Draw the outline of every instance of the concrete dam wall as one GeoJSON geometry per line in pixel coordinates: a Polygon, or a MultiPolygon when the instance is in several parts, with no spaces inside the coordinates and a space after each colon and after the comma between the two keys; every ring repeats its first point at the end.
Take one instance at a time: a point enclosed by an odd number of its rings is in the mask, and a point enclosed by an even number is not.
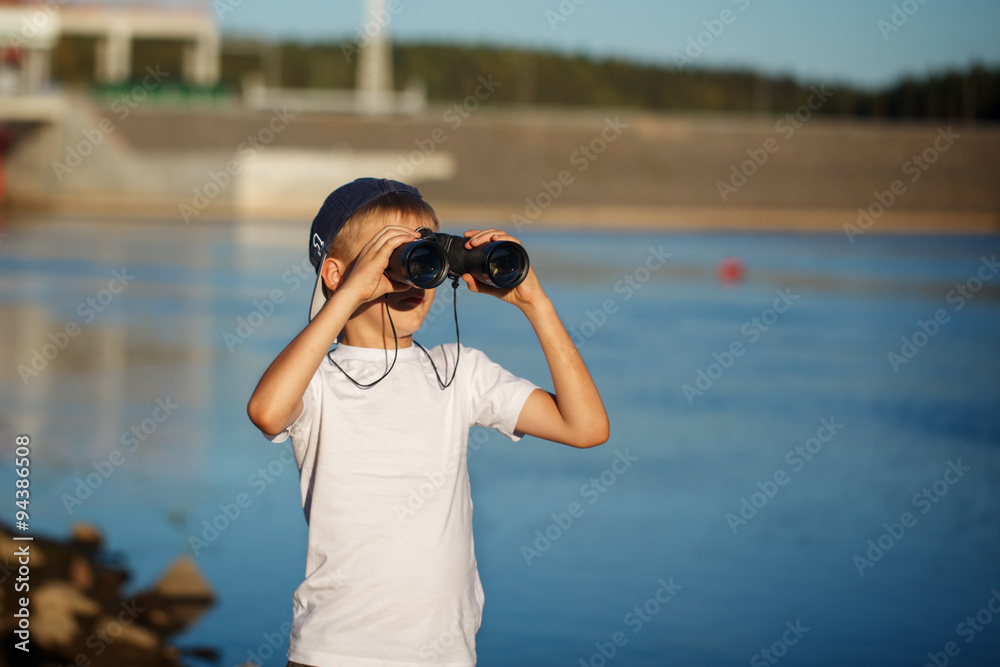
{"type": "Polygon", "coordinates": [[[447,221],[539,226],[580,225],[698,229],[756,229],[841,231],[845,225],[864,224],[874,232],[911,231],[1000,232],[1000,128],[926,123],[891,123],[774,116],[682,116],[626,110],[478,109],[462,104],[430,109],[416,116],[377,118],[301,112],[289,103],[258,111],[235,107],[172,107],[122,99],[100,104],[80,96],[69,100],[59,121],[27,130],[6,157],[8,207],[89,212],[105,215],[152,216],[186,222],[227,218],[310,219],[331,189],[358,176],[393,177],[416,184],[447,221]]]}

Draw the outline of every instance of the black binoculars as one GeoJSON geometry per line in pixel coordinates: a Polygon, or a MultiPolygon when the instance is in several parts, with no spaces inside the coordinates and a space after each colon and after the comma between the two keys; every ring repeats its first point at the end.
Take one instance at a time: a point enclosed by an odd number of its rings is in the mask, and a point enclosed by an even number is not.
{"type": "Polygon", "coordinates": [[[528,255],[522,246],[512,241],[495,241],[478,246],[470,250],[464,248],[468,238],[435,232],[427,227],[417,229],[422,239],[398,246],[391,255],[385,275],[392,280],[419,288],[430,289],[438,286],[448,277],[459,277],[464,274],[469,273],[479,282],[502,289],[510,289],[519,285],[525,278],[529,269],[528,255]]]}

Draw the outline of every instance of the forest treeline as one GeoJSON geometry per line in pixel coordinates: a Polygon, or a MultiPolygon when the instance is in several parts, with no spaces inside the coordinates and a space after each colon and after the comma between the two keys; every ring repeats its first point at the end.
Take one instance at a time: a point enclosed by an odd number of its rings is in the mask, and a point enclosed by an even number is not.
{"type": "MultiPolygon", "coordinates": [[[[972,65],[962,70],[940,72],[921,78],[907,78],[883,89],[869,90],[835,81],[802,82],[789,77],[771,76],[746,70],[676,68],[672,63],[656,65],[524,49],[427,43],[393,44],[394,79],[397,90],[415,82],[426,86],[431,102],[458,101],[473,93],[483,76],[501,84],[485,103],[499,105],[539,105],[625,107],[664,111],[791,112],[808,100],[811,86],[821,86],[833,93],[818,112],[830,115],[891,118],[1000,119],[1000,66],[972,65]]],[[[248,76],[258,76],[269,85],[296,88],[353,88],[358,54],[354,41],[311,44],[291,42],[278,44],[230,39],[223,44],[221,88],[238,93],[248,76]]],[[[53,77],[66,84],[92,84],[94,55],[92,39],[64,39],[55,51],[53,77]]],[[[181,48],[177,42],[136,42],[133,51],[133,71],[141,74],[148,65],[174,72],[181,72],[181,48]]]]}

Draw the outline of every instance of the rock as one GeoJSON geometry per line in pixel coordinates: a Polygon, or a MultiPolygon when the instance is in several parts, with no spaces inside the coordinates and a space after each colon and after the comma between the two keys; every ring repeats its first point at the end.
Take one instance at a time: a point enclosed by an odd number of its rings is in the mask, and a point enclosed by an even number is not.
{"type": "Polygon", "coordinates": [[[151,589],[138,594],[136,598],[138,604],[147,609],[146,622],[164,636],[174,635],[192,626],[214,602],[215,594],[193,559],[186,555],[177,558],[167,569],[151,589]]]}
{"type": "Polygon", "coordinates": [[[79,616],[96,616],[100,610],[97,603],[84,595],[71,584],[60,581],[51,581],[42,585],[33,596],[31,608],[34,616],[31,627],[32,638],[39,646],[51,650],[69,646],[81,631],[79,616]]]}
{"type": "Polygon", "coordinates": [[[71,583],[80,590],[85,592],[93,589],[95,581],[94,570],[90,563],[83,557],[78,555],[72,557],[70,561],[69,576],[71,583]]]}
{"type": "Polygon", "coordinates": [[[101,547],[103,543],[103,535],[100,530],[92,524],[80,521],[82,522],[75,522],[71,527],[71,540],[74,544],[85,547],[97,549],[101,547]]]}
{"type": "Polygon", "coordinates": [[[195,562],[190,556],[185,555],[177,558],[155,584],[152,592],[164,598],[193,601],[211,601],[215,600],[215,594],[195,562]]]}
{"type": "Polygon", "coordinates": [[[149,620],[151,624],[156,627],[163,627],[167,626],[171,623],[171,619],[168,613],[164,609],[158,608],[152,608],[149,613],[149,620]]]}
{"type": "MultiPolygon", "coordinates": [[[[73,525],[71,538],[60,541],[36,534],[32,542],[15,542],[13,529],[0,521],[0,555],[14,553],[17,547],[29,543],[31,556],[31,641],[34,648],[28,657],[13,649],[11,644],[0,648],[0,667],[56,667],[60,665],[87,667],[181,667],[187,664],[186,656],[219,656],[212,647],[177,648],[168,644],[168,638],[191,627],[214,602],[215,594],[191,557],[180,557],[170,565],[152,589],[125,597],[124,585],[131,578],[122,555],[105,551],[101,530],[90,524],[80,523],[73,525]]],[[[0,637],[11,637],[17,621],[11,613],[12,599],[17,600],[12,557],[1,558],[0,571],[0,637]]]]}
{"type": "Polygon", "coordinates": [[[121,622],[120,617],[101,616],[95,625],[98,637],[104,636],[117,642],[129,644],[141,650],[152,653],[160,649],[161,640],[157,634],[135,623],[130,619],[125,622],[121,622]]]}

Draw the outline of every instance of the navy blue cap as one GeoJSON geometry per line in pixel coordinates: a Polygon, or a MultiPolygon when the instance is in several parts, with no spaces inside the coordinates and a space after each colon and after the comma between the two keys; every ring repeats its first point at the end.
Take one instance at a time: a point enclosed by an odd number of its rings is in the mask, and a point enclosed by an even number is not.
{"type": "Polygon", "coordinates": [[[371,202],[385,195],[396,192],[410,195],[422,199],[421,195],[415,187],[390,179],[360,178],[333,191],[327,198],[312,223],[309,242],[309,258],[317,273],[317,281],[310,310],[310,320],[319,312],[326,300],[322,288],[322,279],[319,274],[324,261],[335,238],[349,218],[371,202]]]}
{"type": "Polygon", "coordinates": [[[385,195],[395,192],[399,192],[422,198],[418,190],[414,187],[394,180],[370,178],[361,178],[342,186],[329,195],[312,223],[310,235],[310,260],[318,273],[334,239],[348,219],[369,203],[385,195]]]}

